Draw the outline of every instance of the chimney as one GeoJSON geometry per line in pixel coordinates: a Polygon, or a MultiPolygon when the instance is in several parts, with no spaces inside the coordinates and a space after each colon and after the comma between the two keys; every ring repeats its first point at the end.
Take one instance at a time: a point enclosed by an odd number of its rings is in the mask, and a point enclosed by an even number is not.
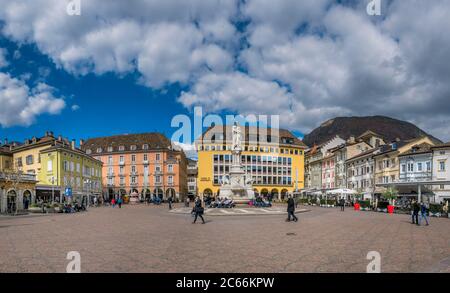
{"type": "Polygon", "coordinates": [[[81,138],[79,143],[80,145],[80,149],[84,144],[84,140],[82,139],[81,138]]]}
{"type": "Polygon", "coordinates": [[[25,139],[24,143],[26,144],[24,145],[28,145],[30,141],[29,139],[25,139]]]}
{"type": "Polygon", "coordinates": [[[355,136],[350,136],[348,140],[348,143],[354,143],[355,141],[355,136]]]}
{"type": "Polygon", "coordinates": [[[71,147],[74,151],[75,147],[75,139],[72,139],[71,143],[71,147]]]}
{"type": "Polygon", "coordinates": [[[4,140],[4,144],[7,145],[8,143],[8,139],[6,137],[4,140]]]}
{"type": "Polygon", "coordinates": [[[58,141],[62,142],[60,141],[62,141],[62,136],[60,135],[58,135],[58,141]]]}
{"type": "Polygon", "coordinates": [[[34,135],[32,138],[32,143],[36,143],[37,141],[37,139],[34,135]]]}

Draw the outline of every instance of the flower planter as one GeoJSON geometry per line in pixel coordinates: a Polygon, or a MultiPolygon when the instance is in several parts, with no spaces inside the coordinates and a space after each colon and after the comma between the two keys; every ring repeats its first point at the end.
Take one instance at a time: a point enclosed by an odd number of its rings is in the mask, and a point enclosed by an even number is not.
{"type": "Polygon", "coordinates": [[[33,213],[42,213],[42,208],[40,207],[29,207],[28,210],[28,212],[33,213]]]}
{"type": "Polygon", "coordinates": [[[382,212],[387,213],[387,208],[383,209],[379,208],[377,208],[377,212],[382,212]]]}
{"type": "Polygon", "coordinates": [[[370,211],[372,210],[368,207],[361,207],[360,210],[363,211],[370,211]]]}
{"type": "Polygon", "coordinates": [[[360,204],[356,203],[354,205],[354,210],[360,210],[360,204]]]}
{"type": "Polygon", "coordinates": [[[394,212],[395,207],[393,205],[389,205],[387,208],[387,210],[389,214],[393,214],[394,212]]]}

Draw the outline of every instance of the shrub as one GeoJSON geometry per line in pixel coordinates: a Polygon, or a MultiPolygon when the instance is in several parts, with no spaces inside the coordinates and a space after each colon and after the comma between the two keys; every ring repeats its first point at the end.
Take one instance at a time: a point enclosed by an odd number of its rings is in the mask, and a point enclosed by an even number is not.
{"type": "Polygon", "coordinates": [[[368,200],[362,200],[364,201],[359,201],[360,207],[363,208],[370,208],[370,201],[368,200]]]}
{"type": "Polygon", "coordinates": [[[387,209],[387,207],[389,204],[389,202],[387,201],[380,201],[379,203],[378,201],[378,206],[376,206],[380,209],[387,209]]]}
{"type": "Polygon", "coordinates": [[[434,214],[438,213],[442,213],[443,212],[443,208],[442,205],[438,204],[431,204],[430,203],[429,208],[430,213],[434,214]]]}

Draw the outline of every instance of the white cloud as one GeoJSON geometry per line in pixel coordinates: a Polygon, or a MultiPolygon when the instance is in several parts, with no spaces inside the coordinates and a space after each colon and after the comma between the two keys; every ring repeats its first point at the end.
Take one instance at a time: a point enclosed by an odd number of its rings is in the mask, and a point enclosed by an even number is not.
{"type": "Polygon", "coordinates": [[[71,106],[71,110],[74,111],[78,111],[80,108],[80,106],[75,104],[71,106]]]}
{"type": "Polygon", "coordinates": [[[6,49],[2,48],[0,48],[0,68],[5,67],[9,64],[8,63],[6,59],[7,51],[6,49]]]}
{"type": "Polygon", "coordinates": [[[448,101],[450,94],[450,64],[450,36],[444,28],[450,27],[450,2],[445,0],[427,1],[416,0],[406,1],[396,0],[386,1],[383,18],[367,16],[362,2],[323,0],[250,0],[246,1],[196,0],[145,0],[132,2],[91,0],[82,2],[82,16],[73,18],[66,14],[65,1],[53,0],[38,0],[27,3],[0,0],[0,21],[4,22],[2,34],[19,43],[34,43],[60,67],[76,75],[112,72],[121,75],[138,72],[141,83],[151,87],[164,89],[165,85],[178,82],[191,89],[180,96],[179,101],[188,107],[199,103],[212,111],[228,110],[243,113],[280,114],[283,126],[306,132],[333,116],[382,114],[411,121],[437,136],[450,140],[450,132],[444,125],[450,116],[448,101]],[[248,23],[240,33],[234,24],[238,19],[248,23]],[[245,38],[245,44],[240,43],[241,38],[245,38]]]}
{"type": "Polygon", "coordinates": [[[3,127],[7,127],[17,125],[27,126],[32,124],[37,116],[47,113],[48,114],[59,114],[65,106],[64,100],[60,98],[56,98],[53,94],[54,89],[46,84],[42,83],[37,84],[34,88],[30,89],[23,81],[12,77],[8,74],[0,72],[0,106],[0,125],[3,127]]]}

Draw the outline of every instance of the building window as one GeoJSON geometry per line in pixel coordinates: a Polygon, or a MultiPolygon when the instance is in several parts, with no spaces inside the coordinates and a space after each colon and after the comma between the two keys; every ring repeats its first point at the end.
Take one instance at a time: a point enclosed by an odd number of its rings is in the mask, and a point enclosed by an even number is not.
{"type": "Polygon", "coordinates": [[[159,176],[155,176],[155,182],[157,183],[161,183],[161,176],[157,175],[159,176]]]}
{"type": "Polygon", "coordinates": [[[86,151],[86,155],[87,153],[88,155],[92,153],[91,149],[87,149],[86,151]]]}
{"type": "Polygon", "coordinates": [[[30,155],[26,157],[26,164],[28,165],[32,165],[33,163],[33,157],[34,156],[30,155]]]}
{"type": "Polygon", "coordinates": [[[102,153],[102,148],[97,148],[97,153],[102,153]]]}
{"type": "Polygon", "coordinates": [[[144,157],[144,161],[148,161],[148,154],[144,154],[143,159],[144,157]]]}
{"type": "Polygon", "coordinates": [[[110,145],[107,149],[108,152],[113,152],[113,147],[111,146],[110,145]]]}
{"type": "Polygon", "coordinates": [[[155,172],[161,172],[161,166],[159,165],[155,165],[155,172]]]}
{"type": "Polygon", "coordinates": [[[110,156],[108,158],[108,164],[113,164],[113,158],[114,157],[110,156]]]}
{"type": "Polygon", "coordinates": [[[53,161],[49,160],[48,162],[47,160],[47,172],[52,172],[53,170],[53,161]]]}
{"type": "Polygon", "coordinates": [[[157,153],[156,156],[156,161],[160,161],[161,157],[161,154],[157,153]]]}
{"type": "Polygon", "coordinates": [[[122,175],[124,174],[124,168],[125,167],[121,166],[119,168],[119,174],[122,175]]]}
{"type": "Polygon", "coordinates": [[[417,166],[418,171],[421,172],[423,171],[422,164],[423,163],[418,163],[417,166]]]}
{"type": "Polygon", "coordinates": [[[431,162],[426,162],[426,167],[428,172],[432,171],[431,170],[431,162]]]}
{"type": "Polygon", "coordinates": [[[119,158],[119,162],[122,163],[124,163],[124,156],[120,156],[119,158]]]}
{"type": "Polygon", "coordinates": [[[135,146],[137,145],[131,145],[130,149],[131,151],[135,151],[137,147],[135,146]]]}
{"type": "Polygon", "coordinates": [[[173,172],[173,166],[174,165],[170,164],[168,166],[168,172],[173,172]]]}
{"type": "Polygon", "coordinates": [[[439,171],[445,171],[445,161],[440,161],[439,164],[439,171]]]}
{"type": "Polygon", "coordinates": [[[168,176],[168,182],[169,184],[173,184],[173,176],[168,176]]]}
{"type": "Polygon", "coordinates": [[[119,148],[119,151],[124,151],[125,149],[126,148],[122,145],[123,146],[119,146],[118,150],[119,148]]]}
{"type": "Polygon", "coordinates": [[[131,157],[131,161],[134,162],[136,162],[136,155],[132,155],[131,157]]]}
{"type": "Polygon", "coordinates": [[[131,168],[131,172],[134,173],[136,173],[136,166],[132,166],[131,168]]]}
{"type": "Polygon", "coordinates": [[[148,144],[144,144],[142,148],[144,149],[142,150],[148,150],[149,149],[149,145],[148,144]]]}

